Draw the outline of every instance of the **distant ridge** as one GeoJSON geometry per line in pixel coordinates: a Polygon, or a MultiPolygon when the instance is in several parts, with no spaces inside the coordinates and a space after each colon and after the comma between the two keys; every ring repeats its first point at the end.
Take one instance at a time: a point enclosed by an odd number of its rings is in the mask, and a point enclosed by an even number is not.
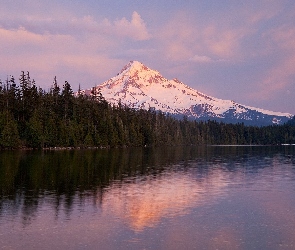
{"type": "MultiPolygon", "coordinates": [[[[242,122],[248,125],[260,125],[282,124],[288,121],[294,115],[287,113],[275,112],[252,107],[243,105],[230,100],[224,100],[212,97],[191,88],[177,79],[169,80],[165,78],[157,71],[149,68],[140,62],[136,61],[129,61],[116,76],[95,87],[100,91],[104,98],[110,103],[116,105],[120,102],[123,104],[136,109],[149,109],[158,110],[181,118],[186,115],[189,119],[200,120],[213,120],[222,121],[228,123],[235,123],[242,122]]],[[[91,89],[81,91],[87,95],[91,95],[91,89]]]]}

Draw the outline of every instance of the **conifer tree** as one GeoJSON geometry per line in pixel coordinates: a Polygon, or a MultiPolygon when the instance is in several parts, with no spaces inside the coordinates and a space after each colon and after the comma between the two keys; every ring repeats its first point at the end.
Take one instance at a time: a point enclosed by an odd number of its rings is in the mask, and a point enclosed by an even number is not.
{"type": "Polygon", "coordinates": [[[64,120],[67,121],[70,119],[73,113],[73,92],[70,84],[66,81],[65,80],[65,85],[64,83],[63,88],[61,96],[62,100],[62,104],[64,115],[64,120]]]}
{"type": "Polygon", "coordinates": [[[5,111],[8,113],[3,115],[7,117],[7,120],[1,132],[0,141],[0,146],[4,148],[18,148],[20,145],[20,139],[18,131],[17,124],[11,113],[9,111],[5,111]]]}

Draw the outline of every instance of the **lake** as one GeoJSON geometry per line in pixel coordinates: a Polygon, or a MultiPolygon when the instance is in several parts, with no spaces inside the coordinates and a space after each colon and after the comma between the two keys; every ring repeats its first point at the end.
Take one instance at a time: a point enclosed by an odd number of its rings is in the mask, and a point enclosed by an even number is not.
{"type": "Polygon", "coordinates": [[[176,147],[54,151],[0,151],[0,249],[192,249],[295,249],[295,146],[208,146],[206,147],[176,147]]]}

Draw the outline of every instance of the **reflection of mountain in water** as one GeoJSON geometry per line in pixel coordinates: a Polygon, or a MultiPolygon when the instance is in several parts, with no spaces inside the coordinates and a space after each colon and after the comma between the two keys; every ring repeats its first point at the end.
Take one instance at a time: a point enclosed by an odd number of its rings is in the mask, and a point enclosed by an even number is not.
{"type": "Polygon", "coordinates": [[[135,179],[131,182],[115,184],[111,186],[105,195],[102,204],[103,211],[106,213],[113,213],[127,221],[131,228],[136,231],[140,231],[146,227],[150,227],[155,225],[162,219],[166,217],[174,217],[180,215],[186,214],[190,208],[195,207],[200,204],[204,204],[209,199],[211,204],[219,196],[224,193],[224,189],[226,185],[222,171],[215,171],[209,174],[206,179],[198,180],[194,177],[190,175],[190,171],[186,172],[178,171],[171,171],[162,173],[156,177],[150,176],[143,178],[135,179]]]}
{"type": "Polygon", "coordinates": [[[210,198],[218,196],[224,187],[233,180],[237,181],[241,178],[258,178],[250,174],[258,171],[257,164],[259,161],[259,168],[268,168],[273,166],[279,161],[294,161],[294,148],[287,148],[280,149],[272,147],[175,147],[171,148],[147,148],[103,150],[44,152],[0,152],[0,221],[7,211],[13,216],[21,213],[25,224],[32,220],[42,205],[47,204],[52,210],[56,210],[56,216],[63,210],[69,217],[74,207],[93,200],[93,206],[99,206],[105,211],[111,207],[119,216],[124,212],[124,217],[130,224],[133,229],[139,230],[146,226],[151,226],[159,221],[163,217],[186,213],[190,207],[199,203],[203,204],[210,198]]]}

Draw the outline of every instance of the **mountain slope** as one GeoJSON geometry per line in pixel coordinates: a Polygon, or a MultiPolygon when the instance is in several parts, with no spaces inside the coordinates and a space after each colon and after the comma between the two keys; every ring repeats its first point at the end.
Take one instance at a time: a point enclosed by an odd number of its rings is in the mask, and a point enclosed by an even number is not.
{"type": "MultiPolygon", "coordinates": [[[[116,105],[120,102],[130,107],[138,109],[149,109],[160,110],[163,112],[182,117],[185,115],[190,119],[205,120],[209,119],[235,123],[240,122],[247,124],[258,125],[281,124],[289,120],[292,116],[292,114],[269,111],[239,104],[233,101],[220,99],[212,97],[193,89],[176,79],[170,80],[166,79],[157,71],[150,69],[138,61],[131,61],[114,77],[97,86],[96,89],[100,91],[105,99],[109,102],[116,105]]],[[[84,90],[84,94],[91,94],[91,90],[84,90]]]]}

